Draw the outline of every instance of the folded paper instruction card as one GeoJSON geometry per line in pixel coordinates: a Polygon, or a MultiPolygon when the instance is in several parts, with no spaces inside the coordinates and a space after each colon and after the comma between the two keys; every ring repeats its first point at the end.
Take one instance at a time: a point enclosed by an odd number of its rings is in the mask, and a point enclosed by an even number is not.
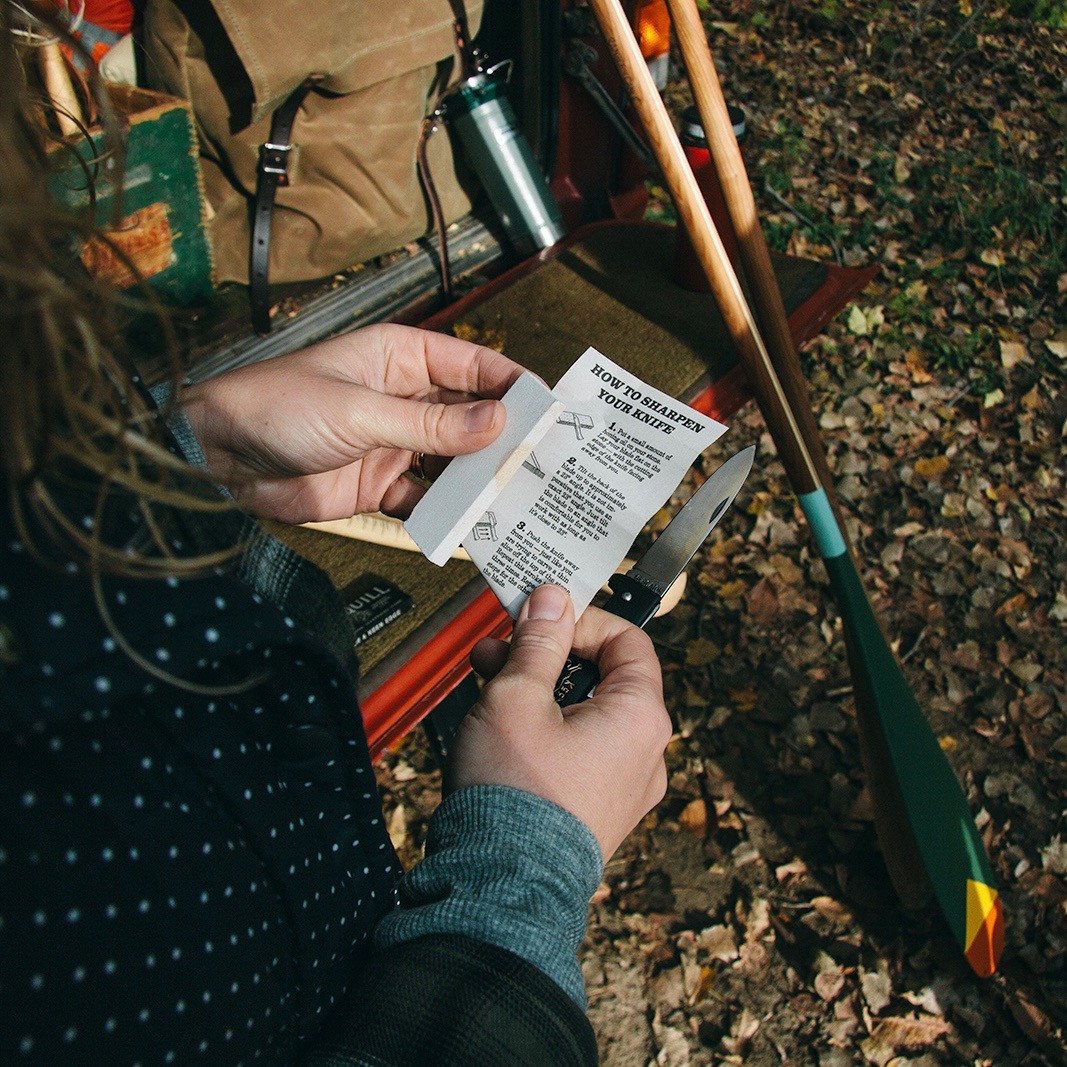
{"type": "Polygon", "coordinates": [[[534,446],[551,426],[563,406],[536,376],[528,372],[521,376],[504,397],[507,416],[504,429],[493,443],[477,452],[452,459],[445,471],[429,488],[404,525],[408,533],[432,563],[442,566],[495,500],[534,446]]]}
{"type": "Polygon", "coordinates": [[[431,561],[443,564],[460,540],[506,609],[514,618],[532,589],[547,582],[567,587],[579,615],[618,565],[645,524],[671,494],[698,455],[723,433],[726,427],[651,387],[590,347],[550,392],[532,375],[524,374],[506,395],[507,425],[497,442],[475,454],[454,459],[415,508],[404,527],[431,561]]]}

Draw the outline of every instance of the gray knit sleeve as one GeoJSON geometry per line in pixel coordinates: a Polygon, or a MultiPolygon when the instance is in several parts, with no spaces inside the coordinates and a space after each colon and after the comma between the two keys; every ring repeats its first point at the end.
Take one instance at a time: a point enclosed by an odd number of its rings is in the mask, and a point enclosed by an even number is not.
{"type": "Polygon", "coordinates": [[[598,843],[589,829],[571,813],[533,794],[503,786],[473,786],[447,796],[430,821],[425,859],[404,876],[400,886],[400,907],[386,916],[374,932],[377,946],[384,949],[431,934],[461,934],[506,949],[540,968],[584,1008],[586,1000],[577,954],[585,929],[589,899],[602,876],[603,862],[598,843]]]}
{"type": "MultiPolygon", "coordinates": [[[[177,405],[170,410],[167,425],[182,456],[190,465],[207,470],[207,460],[199,442],[182,408],[177,405]]],[[[165,381],[152,387],[148,390],[158,409],[165,409],[171,395],[171,382],[165,381]]]]}

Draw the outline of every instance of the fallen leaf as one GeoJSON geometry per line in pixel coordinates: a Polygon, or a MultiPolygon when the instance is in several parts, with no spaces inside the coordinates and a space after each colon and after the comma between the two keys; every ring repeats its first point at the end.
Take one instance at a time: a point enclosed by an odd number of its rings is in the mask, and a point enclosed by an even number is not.
{"type": "Polygon", "coordinates": [[[1047,1014],[1035,1005],[1022,989],[1014,989],[1007,994],[1008,1007],[1019,1026],[1031,1041],[1051,1052],[1062,1052],[1062,1047],[1054,1037],[1054,1024],[1047,1014]]]}
{"type": "Polygon", "coordinates": [[[730,1053],[743,1054],[748,1045],[759,1029],[759,1018],[746,1007],[735,1020],[731,1028],[731,1036],[723,1039],[723,1045],[730,1053]]]}
{"type": "Polygon", "coordinates": [[[652,1028],[658,1050],[655,1060],[658,1067],[685,1067],[690,1061],[688,1038],[684,1032],[678,1028],[665,1025],[659,1020],[658,1012],[652,1023],[652,1028]]]}
{"type": "Polygon", "coordinates": [[[873,334],[885,321],[883,308],[879,306],[863,309],[858,304],[854,304],[849,313],[847,320],[848,329],[857,336],[867,336],[873,334]]]}
{"type": "Polygon", "coordinates": [[[718,658],[721,650],[718,645],[705,638],[698,637],[688,643],[686,650],[686,665],[692,667],[706,667],[718,658]]]}
{"type": "Polygon", "coordinates": [[[750,712],[756,705],[760,696],[757,691],[750,688],[746,689],[729,690],[729,696],[735,709],[741,712],[750,712]]]}
{"type": "Polygon", "coordinates": [[[943,1019],[931,1016],[919,1017],[892,1017],[880,1020],[872,1030],[869,1041],[893,1050],[902,1050],[913,1051],[928,1046],[951,1031],[951,1026],[943,1019]]]}
{"type": "Polygon", "coordinates": [[[763,578],[758,581],[746,595],[746,607],[748,612],[757,623],[764,625],[771,623],[778,615],[780,611],[779,600],[774,585],[769,579],[763,578]]]}
{"type": "Polygon", "coordinates": [[[596,905],[603,903],[610,898],[611,894],[610,886],[606,882],[601,882],[592,895],[590,903],[596,905]]]}
{"type": "Polygon", "coordinates": [[[1042,867],[1046,870],[1062,876],[1067,876],[1067,841],[1058,834],[1052,838],[1047,846],[1041,849],[1042,867]]]}
{"type": "Polygon", "coordinates": [[[841,924],[852,921],[852,913],[840,902],[829,896],[823,895],[811,899],[811,905],[819,915],[831,922],[841,924]]]}
{"type": "Polygon", "coordinates": [[[739,953],[734,934],[731,928],[723,925],[717,925],[704,930],[698,935],[697,945],[705,951],[710,958],[721,962],[729,963],[739,958],[739,953]]]}
{"type": "Polygon", "coordinates": [[[918,384],[930,383],[933,379],[928,369],[926,356],[920,348],[910,348],[905,356],[905,364],[913,380],[918,384]]]}
{"type": "Polygon", "coordinates": [[[660,508],[652,518],[649,523],[650,530],[654,533],[659,533],[663,531],[673,518],[672,512],[667,508],[660,508]]]}
{"type": "Polygon", "coordinates": [[[742,973],[755,977],[761,977],[765,975],[771,966],[771,953],[763,943],[758,941],[748,941],[739,948],[739,968],[742,973]]]}
{"type": "Polygon", "coordinates": [[[996,610],[995,614],[999,617],[1015,614],[1026,609],[1029,599],[1025,593],[1018,593],[1004,601],[996,610]]]}
{"type": "Polygon", "coordinates": [[[942,455],[931,457],[922,457],[915,462],[914,469],[915,473],[921,477],[932,480],[938,478],[948,470],[950,463],[947,457],[942,455]]]}
{"type": "Polygon", "coordinates": [[[893,531],[894,536],[904,538],[911,537],[923,532],[924,526],[917,522],[909,522],[896,527],[893,531]]]}
{"type": "Polygon", "coordinates": [[[711,967],[701,966],[693,972],[683,971],[686,982],[686,998],[689,1005],[694,1005],[705,998],[712,985],[715,972],[711,967]]]}
{"type": "Polygon", "coordinates": [[[418,772],[409,764],[402,760],[398,760],[393,769],[393,777],[398,782],[405,782],[413,780],[418,776],[418,772]]]}
{"type": "Polygon", "coordinates": [[[802,860],[798,858],[787,863],[779,865],[775,869],[775,873],[776,879],[780,882],[795,876],[802,876],[808,874],[808,865],[802,860]]]}
{"type": "Polygon", "coordinates": [[[814,979],[814,987],[816,992],[824,1002],[830,1002],[836,999],[844,987],[845,983],[845,971],[839,967],[831,967],[819,972],[814,979]]]}
{"type": "Polygon", "coordinates": [[[778,552],[771,556],[769,561],[774,568],[776,574],[786,585],[798,584],[803,578],[803,573],[791,558],[778,552]]]}
{"type": "Polygon", "coordinates": [[[1031,362],[1025,345],[1016,341],[1001,341],[1000,343],[1000,355],[1002,366],[1006,369],[1010,369],[1023,363],[1031,362]]]}
{"type": "Polygon", "coordinates": [[[760,897],[753,900],[749,909],[745,924],[745,937],[747,942],[753,942],[768,930],[771,926],[770,909],[770,904],[767,899],[760,897]]]}
{"type": "Polygon", "coordinates": [[[718,590],[720,597],[724,600],[738,599],[744,595],[747,589],[746,583],[742,580],[738,579],[721,585],[718,590]]]}
{"type": "Polygon", "coordinates": [[[702,798],[696,798],[688,803],[679,815],[678,822],[686,830],[695,834],[704,834],[708,825],[708,815],[706,803],[702,798]]]}
{"type": "Polygon", "coordinates": [[[860,791],[850,809],[848,816],[849,820],[855,822],[873,822],[875,816],[874,803],[869,788],[865,785],[860,791]]]}
{"type": "Polygon", "coordinates": [[[1042,665],[1031,660],[1024,660],[1020,659],[1010,664],[1009,669],[1013,675],[1025,684],[1030,684],[1036,681],[1042,673],[1044,669],[1042,665]]]}
{"type": "Polygon", "coordinates": [[[406,842],[408,832],[407,813],[404,804],[398,804],[388,818],[387,831],[394,847],[399,851],[406,842]]]}
{"type": "Polygon", "coordinates": [[[877,971],[860,971],[860,984],[864,999],[873,1016],[880,1014],[889,1003],[892,995],[892,987],[888,973],[883,970],[877,971]]]}

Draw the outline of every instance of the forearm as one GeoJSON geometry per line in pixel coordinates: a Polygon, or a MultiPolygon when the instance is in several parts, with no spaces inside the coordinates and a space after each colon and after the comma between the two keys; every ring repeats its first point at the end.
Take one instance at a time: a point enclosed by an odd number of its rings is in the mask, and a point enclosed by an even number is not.
{"type": "Polygon", "coordinates": [[[585,996],[576,953],[584,934],[588,900],[602,873],[601,852],[593,835],[578,819],[551,803],[524,791],[498,786],[474,786],[447,797],[430,822],[426,857],[401,882],[401,905],[382,920],[375,931],[376,954],[331,1028],[311,1053],[307,1062],[322,1067],[432,1062],[439,1064],[495,1063],[572,1065],[596,1063],[596,1041],[584,1012],[585,996]]]}
{"type": "Polygon", "coordinates": [[[586,1000],[576,953],[584,935],[589,900],[602,874],[602,856],[594,836],[577,818],[552,803],[525,791],[499,786],[473,786],[448,796],[430,822],[426,859],[406,875],[401,884],[401,907],[388,915],[376,929],[376,945],[385,949],[433,933],[461,934],[494,944],[527,959],[557,982],[583,1008],[586,1000]]]}

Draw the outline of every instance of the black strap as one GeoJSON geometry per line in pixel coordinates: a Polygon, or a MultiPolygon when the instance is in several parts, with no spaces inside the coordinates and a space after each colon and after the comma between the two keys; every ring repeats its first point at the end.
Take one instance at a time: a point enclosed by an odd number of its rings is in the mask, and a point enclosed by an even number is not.
{"type": "MultiPolygon", "coordinates": [[[[313,75],[304,81],[273,113],[269,141],[261,145],[251,231],[249,271],[249,292],[252,326],[257,333],[264,335],[271,331],[269,288],[269,255],[273,209],[277,188],[289,185],[288,166],[292,148],[291,133],[297,112],[307,94],[321,76],[313,75]]],[[[418,169],[433,210],[435,224],[440,236],[442,285],[446,295],[451,295],[451,273],[447,258],[447,240],[444,226],[425,155],[425,141],[437,129],[436,114],[425,119],[418,150],[418,169]]],[[[453,25],[463,79],[480,69],[482,55],[472,42],[463,0],[448,0],[453,12],[453,25]]]]}
{"type": "Polygon", "coordinates": [[[253,330],[262,335],[270,332],[269,261],[272,216],[277,188],[289,185],[289,159],[292,148],[291,133],[297,112],[308,92],[319,78],[313,77],[304,81],[273,113],[269,138],[260,148],[251,233],[249,271],[249,295],[253,330]]]}
{"type": "Polygon", "coordinates": [[[464,0],[448,0],[453,12],[453,28],[460,60],[460,70],[461,80],[469,77],[480,69],[481,53],[474,45],[471,37],[464,0]]]}
{"type": "MultiPolygon", "coordinates": [[[[442,292],[447,300],[455,296],[449,258],[447,228],[429,163],[427,151],[429,139],[441,126],[444,115],[442,104],[448,90],[447,83],[439,87],[436,106],[424,119],[416,151],[417,172],[429,205],[434,228],[438,235],[440,251],[438,261],[442,292]]],[[[453,28],[460,65],[460,82],[464,81],[481,70],[483,55],[473,43],[463,0],[448,0],[453,12],[453,28]]]]}
{"type": "Polygon", "coordinates": [[[430,205],[432,222],[439,239],[439,252],[438,263],[442,292],[446,299],[451,300],[455,296],[448,247],[447,229],[440,201],[429,163],[427,151],[430,136],[440,128],[441,110],[439,105],[432,113],[424,118],[416,150],[417,172],[424,192],[430,205]]]}

